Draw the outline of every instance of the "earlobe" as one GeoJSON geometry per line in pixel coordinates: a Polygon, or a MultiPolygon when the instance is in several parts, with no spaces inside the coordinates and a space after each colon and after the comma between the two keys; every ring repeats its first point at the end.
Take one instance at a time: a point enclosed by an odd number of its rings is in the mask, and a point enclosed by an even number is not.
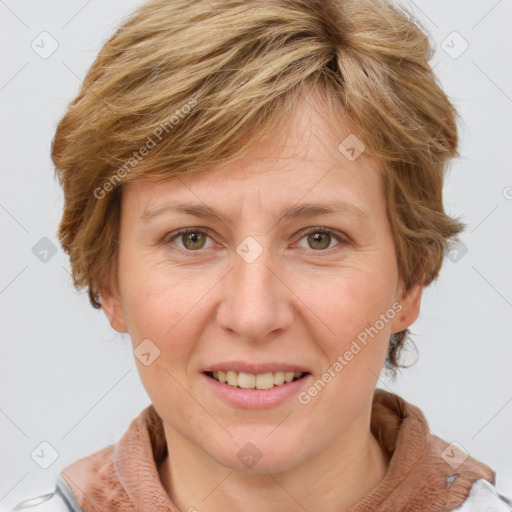
{"type": "Polygon", "coordinates": [[[401,307],[400,311],[396,315],[392,323],[392,332],[396,333],[404,330],[414,323],[419,315],[423,288],[424,287],[418,284],[411,287],[410,291],[403,291],[399,300],[401,307]]]}
{"type": "Polygon", "coordinates": [[[109,288],[103,288],[100,292],[100,300],[102,308],[109,321],[112,328],[121,333],[129,332],[128,331],[124,317],[121,301],[117,294],[114,294],[109,288]]]}

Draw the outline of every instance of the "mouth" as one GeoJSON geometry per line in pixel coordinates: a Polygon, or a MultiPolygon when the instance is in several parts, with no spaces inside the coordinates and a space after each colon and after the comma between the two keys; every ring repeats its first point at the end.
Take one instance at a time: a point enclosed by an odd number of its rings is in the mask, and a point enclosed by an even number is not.
{"type": "Polygon", "coordinates": [[[272,389],[272,388],[285,386],[292,382],[303,379],[309,375],[309,372],[280,371],[260,373],[256,374],[230,370],[220,371],[208,371],[202,372],[208,377],[221,383],[234,388],[264,390],[272,389]]]}

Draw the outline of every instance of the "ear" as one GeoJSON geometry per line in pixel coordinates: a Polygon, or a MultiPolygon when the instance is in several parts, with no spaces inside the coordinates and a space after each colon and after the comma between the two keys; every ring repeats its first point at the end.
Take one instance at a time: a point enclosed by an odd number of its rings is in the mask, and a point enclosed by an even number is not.
{"type": "Polygon", "coordinates": [[[113,329],[121,333],[128,332],[124,315],[121,299],[118,293],[108,288],[102,288],[100,292],[100,300],[102,308],[109,321],[110,324],[113,329]]]}
{"type": "Polygon", "coordinates": [[[396,301],[401,305],[401,309],[396,309],[397,313],[392,322],[391,327],[391,332],[396,333],[404,330],[415,322],[419,315],[422,295],[423,290],[423,286],[417,284],[412,286],[409,291],[404,290],[403,288],[396,301]]]}

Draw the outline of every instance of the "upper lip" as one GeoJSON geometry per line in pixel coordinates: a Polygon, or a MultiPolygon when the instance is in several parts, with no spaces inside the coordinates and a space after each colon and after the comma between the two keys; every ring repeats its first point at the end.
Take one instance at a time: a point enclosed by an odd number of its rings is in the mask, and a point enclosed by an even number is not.
{"type": "Polygon", "coordinates": [[[309,373],[307,369],[298,365],[286,363],[269,362],[265,363],[251,363],[240,361],[232,361],[228,362],[225,362],[213,364],[204,369],[203,372],[226,371],[233,371],[254,374],[260,374],[279,371],[309,373]]]}

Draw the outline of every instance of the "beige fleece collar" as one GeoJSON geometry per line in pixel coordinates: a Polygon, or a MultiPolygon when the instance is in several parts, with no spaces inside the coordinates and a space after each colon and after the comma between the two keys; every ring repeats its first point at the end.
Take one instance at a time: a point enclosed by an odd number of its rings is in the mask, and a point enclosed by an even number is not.
{"type": "MultiPolygon", "coordinates": [[[[421,411],[398,396],[378,388],[374,395],[371,425],[372,432],[391,457],[387,475],[370,494],[346,512],[432,512],[449,511],[461,505],[466,498],[473,482],[481,477],[495,484],[495,474],[488,466],[470,457],[454,469],[453,457],[457,456],[448,443],[430,433],[427,422],[421,411]]],[[[161,484],[157,468],[158,464],[167,454],[167,450],[162,420],[151,404],[132,421],[127,431],[117,443],[79,460],[62,470],[61,474],[73,491],[84,512],[111,511],[136,512],[178,512],[161,484]]]]}

